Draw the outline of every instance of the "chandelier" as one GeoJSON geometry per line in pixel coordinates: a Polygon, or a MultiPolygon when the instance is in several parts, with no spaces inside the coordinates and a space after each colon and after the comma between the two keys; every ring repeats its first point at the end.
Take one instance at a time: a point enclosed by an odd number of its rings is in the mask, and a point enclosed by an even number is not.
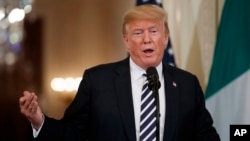
{"type": "Polygon", "coordinates": [[[26,15],[31,12],[32,8],[32,4],[34,0],[1,0],[0,3],[0,71],[5,66],[11,66],[15,64],[17,60],[17,55],[19,51],[20,53],[21,47],[21,42],[23,38],[24,35],[23,30],[23,21],[26,15]]]}

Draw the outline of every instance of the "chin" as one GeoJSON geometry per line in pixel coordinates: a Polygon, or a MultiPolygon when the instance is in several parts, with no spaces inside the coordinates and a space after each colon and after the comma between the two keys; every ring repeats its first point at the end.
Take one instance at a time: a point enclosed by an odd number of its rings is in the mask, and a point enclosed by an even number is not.
{"type": "Polygon", "coordinates": [[[155,65],[155,62],[149,63],[150,62],[146,63],[147,69],[149,67],[153,67],[151,66],[155,67],[158,65],[155,65]]]}

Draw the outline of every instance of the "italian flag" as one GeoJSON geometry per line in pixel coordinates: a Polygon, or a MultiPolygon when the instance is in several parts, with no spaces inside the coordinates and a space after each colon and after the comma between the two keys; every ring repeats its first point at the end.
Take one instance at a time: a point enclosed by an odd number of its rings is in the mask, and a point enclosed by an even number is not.
{"type": "Polygon", "coordinates": [[[218,132],[220,136],[222,141],[229,141],[230,134],[229,129],[231,124],[250,124],[250,0],[226,0],[224,6],[221,18],[220,26],[218,31],[216,44],[214,54],[213,62],[206,91],[206,105],[212,116],[214,121],[214,125],[218,132]]]}

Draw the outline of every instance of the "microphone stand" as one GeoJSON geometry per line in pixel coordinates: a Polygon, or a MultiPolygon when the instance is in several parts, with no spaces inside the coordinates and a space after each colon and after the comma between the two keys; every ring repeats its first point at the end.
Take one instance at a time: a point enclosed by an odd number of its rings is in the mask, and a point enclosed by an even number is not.
{"type": "Polygon", "coordinates": [[[155,97],[156,109],[156,141],[160,141],[160,113],[159,98],[158,87],[156,86],[154,86],[152,90],[153,93],[155,97]]]}
{"type": "Polygon", "coordinates": [[[148,82],[149,86],[148,84],[149,89],[151,89],[153,93],[155,98],[156,110],[156,141],[160,141],[160,111],[159,100],[159,96],[158,89],[160,88],[161,84],[159,80],[159,77],[157,71],[154,67],[149,67],[147,70],[147,79],[149,83],[148,82]]]}

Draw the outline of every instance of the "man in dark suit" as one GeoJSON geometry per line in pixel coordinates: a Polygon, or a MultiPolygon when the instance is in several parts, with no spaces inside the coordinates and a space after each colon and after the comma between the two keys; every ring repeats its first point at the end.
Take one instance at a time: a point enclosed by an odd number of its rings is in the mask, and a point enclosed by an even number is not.
{"type": "MultiPolygon", "coordinates": [[[[168,42],[169,31],[165,11],[158,6],[148,5],[142,5],[131,9],[124,15],[123,32],[123,39],[129,53],[129,57],[122,61],[101,65],[85,70],[84,74],[77,93],[73,101],[66,110],[63,118],[58,120],[48,117],[42,113],[37,101],[37,96],[32,92],[24,91],[24,95],[19,100],[21,112],[28,118],[32,125],[34,136],[36,140],[44,140],[86,141],[142,141],[142,134],[145,134],[145,140],[174,141],[220,141],[219,136],[213,126],[213,122],[211,117],[205,106],[205,102],[202,90],[196,77],[190,73],[168,65],[162,62],[164,50],[168,42]],[[159,91],[159,117],[154,117],[150,123],[155,123],[157,118],[159,126],[152,126],[157,124],[151,124],[153,130],[146,134],[141,131],[141,97],[140,92],[142,88],[144,79],[143,75],[149,67],[155,67],[159,75],[158,77],[161,84],[159,91]],[[155,135],[155,131],[159,131],[155,135]]],[[[155,98],[152,103],[157,103],[155,98]]],[[[156,113],[154,107],[153,113],[156,113]]]]}

